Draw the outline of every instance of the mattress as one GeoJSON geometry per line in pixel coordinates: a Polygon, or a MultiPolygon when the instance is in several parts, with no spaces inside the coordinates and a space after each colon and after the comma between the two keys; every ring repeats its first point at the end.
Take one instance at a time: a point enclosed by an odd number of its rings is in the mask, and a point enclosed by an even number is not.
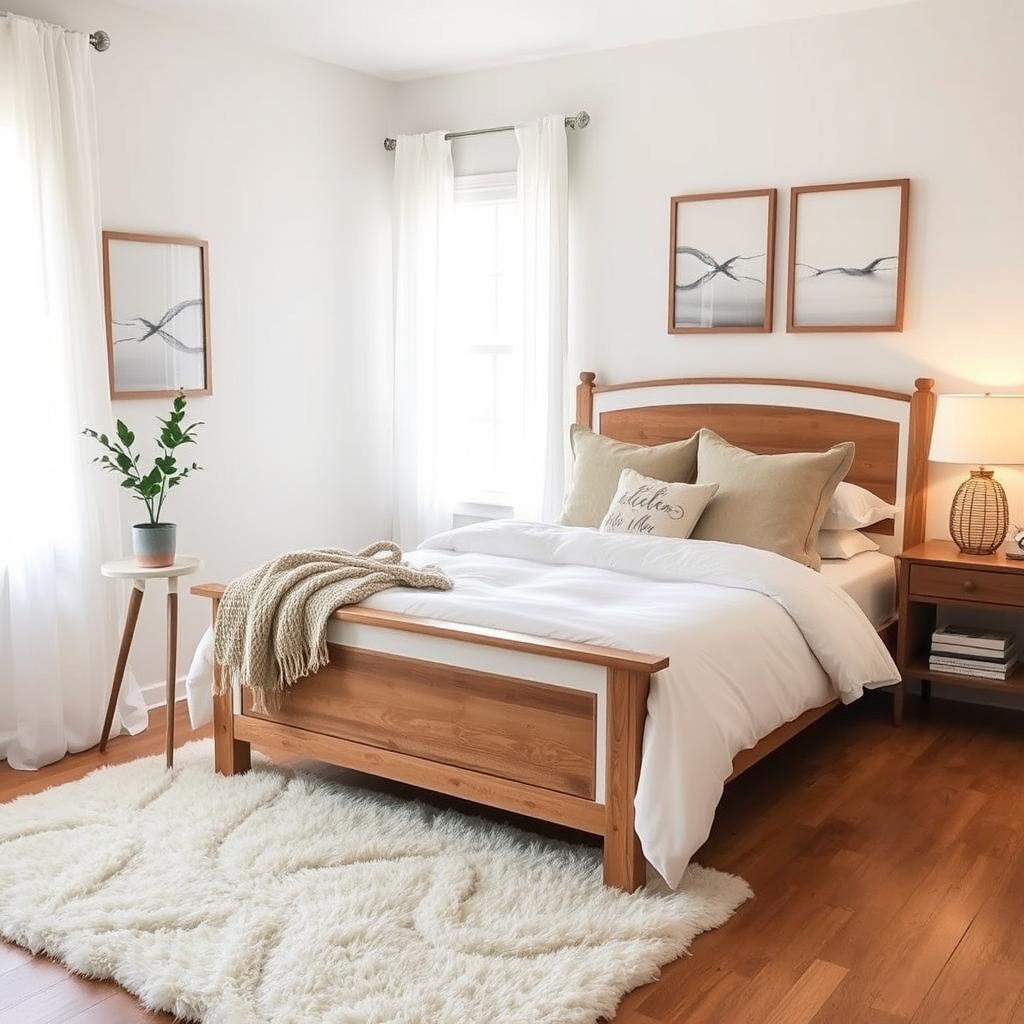
{"type": "MultiPolygon", "coordinates": [[[[671,662],[652,679],[636,800],[636,827],[645,855],[671,887],[677,886],[691,857],[708,836],[717,805],[737,754],[804,712],[838,698],[848,704],[869,687],[891,685],[899,674],[870,620],[882,616],[882,566],[892,575],[892,558],[860,555],[821,574],[773,553],[734,544],[605,533],[597,530],[496,520],[437,535],[407,557],[411,565],[438,565],[456,581],[451,590],[387,589],[365,600],[364,607],[405,615],[667,656],[671,662]],[[861,613],[868,593],[875,595],[868,615],[861,613]]],[[[202,692],[208,715],[212,636],[197,653],[188,687],[191,710],[193,694],[202,692]]],[[[401,655],[407,643],[383,630],[380,645],[353,644],[401,655]]],[[[328,640],[345,643],[348,624],[334,619],[328,626],[328,640]]],[[[506,661],[484,671],[522,677],[524,669],[506,661]]],[[[469,658],[467,653],[447,649],[429,659],[445,663],[443,656],[469,658]]],[[[456,641],[431,637],[439,644],[458,648],[456,641]]],[[[603,677],[592,693],[604,693],[608,681],[603,677]]]]}
{"type": "Polygon", "coordinates": [[[894,557],[878,551],[867,551],[846,560],[836,559],[822,560],[821,575],[832,583],[842,588],[858,605],[875,628],[880,628],[890,622],[896,615],[897,588],[896,561],[894,557]]]}

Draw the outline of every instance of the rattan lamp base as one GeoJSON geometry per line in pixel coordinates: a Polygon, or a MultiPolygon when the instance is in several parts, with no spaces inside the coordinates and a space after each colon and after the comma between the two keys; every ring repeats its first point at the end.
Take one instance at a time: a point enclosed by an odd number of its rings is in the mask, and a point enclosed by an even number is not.
{"type": "Polygon", "coordinates": [[[1003,543],[1008,529],[1008,505],[1005,492],[991,470],[982,468],[971,471],[970,477],[962,483],[955,495],[950,512],[950,534],[962,552],[974,554],[991,554],[1003,543]]]}

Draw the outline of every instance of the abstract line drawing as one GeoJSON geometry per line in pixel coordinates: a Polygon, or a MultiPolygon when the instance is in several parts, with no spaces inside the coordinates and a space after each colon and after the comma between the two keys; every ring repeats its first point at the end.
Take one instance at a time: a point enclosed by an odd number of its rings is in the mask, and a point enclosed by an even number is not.
{"type": "Polygon", "coordinates": [[[191,299],[179,303],[173,306],[162,316],[158,322],[154,323],[141,316],[135,316],[125,320],[113,320],[114,324],[124,327],[140,325],[145,329],[142,333],[135,337],[128,337],[116,339],[114,344],[122,344],[126,342],[140,343],[156,334],[172,347],[179,351],[189,353],[201,353],[203,349],[202,345],[194,346],[188,346],[164,328],[181,312],[188,307],[202,306],[202,299],[191,299]]]}
{"type": "Polygon", "coordinates": [[[180,390],[190,395],[211,394],[210,324],[207,243],[199,239],[114,232],[103,232],[104,285],[111,398],[175,396],[180,390]]]}
{"type": "Polygon", "coordinates": [[[843,274],[849,276],[867,276],[885,271],[894,271],[899,268],[894,264],[899,258],[895,256],[887,256],[873,259],[866,265],[862,267],[847,267],[839,266],[824,268],[817,268],[804,263],[797,262],[796,266],[812,271],[812,276],[822,276],[830,274],[843,274]],[[880,266],[884,261],[894,261],[892,266],[880,266]]]}
{"type": "Polygon", "coordinates": [[[774,189],[676,196],[671,202],[669,333],[699,333],[707,331],[770,332],[776,193],[774,189]]]}
{"type": "Polygon", "coordinates": [[[688,246],[683,246],[676,249],[676,254],[692,255],[712,269],[690,283],[676,284],[677,290],[688,291],[701,286],[719,274],[723,274],[735,281],[744,280],[752,281],[763,284],[763,278],[735,273],[732,266],[737,262],[764,259],[764,253],[750,256],[736,255],[719,263],[714,257],[700,249],[688,246]]]}

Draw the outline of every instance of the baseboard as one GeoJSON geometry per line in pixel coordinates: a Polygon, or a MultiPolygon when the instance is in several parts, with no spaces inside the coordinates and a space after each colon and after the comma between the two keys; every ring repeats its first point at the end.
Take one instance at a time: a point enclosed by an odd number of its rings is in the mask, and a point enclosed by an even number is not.
{"type": "MultiPolygon", "coordinates": [[[[141,690],[146,708],[150,710],[166,705],[166,684],[162,680],[141,686],[141,690]]],[[[176,680],[175,697],[176,701],[184,700],[186,695],[186,676],[181,676],[176,680]]]]}

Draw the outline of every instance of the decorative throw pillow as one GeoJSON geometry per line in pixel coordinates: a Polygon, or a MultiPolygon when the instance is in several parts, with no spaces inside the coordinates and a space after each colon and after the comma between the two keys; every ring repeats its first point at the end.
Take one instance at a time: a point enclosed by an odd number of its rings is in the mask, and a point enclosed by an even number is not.
{"type": "Polygon", "coordinates": [[[700,430],[697,484],[719,483],[720,490],[698,523],[692,535],[696,539],[725,541],[770,550],[816,569],[820,567],[820,559],[815,546],[822,520],[832,495],[852,464],[855,448],[852,442],[842,443],[822,453],[755,454],[732,445],[707,428],[700,430]]]}
{"type": "Polygon", "coordinates": [[[689,537],[701,515],[718,490],[718,484],[703,485],[668,482],[644,476],[630,469],[624,469],[620,476],[618,487],[600,527],[602,532],[622,533],[685,539],[689,537]]]}
{"type": "Polygon", "coordinates": [[[884,501],[867,489],[848,482],[842,482],[837,487],[831,499],[822,524],[822,530],[857,530],[894,517],[897,511],[896,506],[884,501]]]}
{"type": "Polygon", "coordinates": [[[830,530],[822,529],[817,536],[816,549],[822,559],[837,560],[847,560],[860,553],[879,550],[881,546],[857,530],[830,530]]]}
{"type": "Polygon", "coordinates": [[[698,443],[698,434],[684,440],[653,446],[636,445],[614,440],[574,424],[569,431],[574,455],[572,478],[560,521],[563,525],[597,527],[607,512],[623,469],[631,469],[660,480],[671,482],[691,482],[695,473],[698,443]]]}

